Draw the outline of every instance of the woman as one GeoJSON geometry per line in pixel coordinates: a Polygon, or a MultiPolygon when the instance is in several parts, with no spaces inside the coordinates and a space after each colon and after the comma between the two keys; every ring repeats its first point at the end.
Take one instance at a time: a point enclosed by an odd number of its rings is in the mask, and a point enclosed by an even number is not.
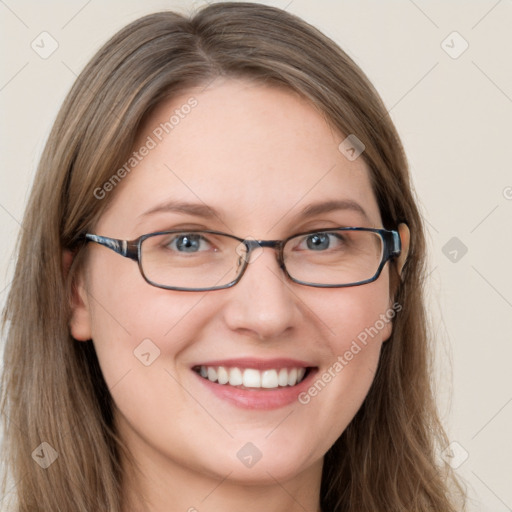
{"type": "Polygon", "coordinates": [[[438,450],[447,446],[430,388],[429,347],[423,299],[425,242],[400,140],[379,97],[360,69],[329,39],[298,18],[272,7],[236,2],[209,5],[190,19],[171,12],[153,14],[135,21],[112,38],[85,68],[65,101],[44,151],[23,225],[15,275],[4,316],[7,334],[2,392],[8,464],[16,484],[15,511],[133,511],[193,510],[345,511],[458,511],[450,488],[459,489],[447,467],[438,461],[438,450]]]}

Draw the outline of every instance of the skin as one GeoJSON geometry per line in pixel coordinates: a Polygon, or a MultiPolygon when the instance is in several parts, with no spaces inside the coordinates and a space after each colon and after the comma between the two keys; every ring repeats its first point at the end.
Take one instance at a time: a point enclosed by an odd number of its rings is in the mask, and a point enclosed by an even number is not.
{"type": "MultiPolygon", "coordinates": [[[[318,511],[323,455],[339,437],[362,404],[373,379],[383,342],[390,337],[392,324],[388,323],[307,406],[296,402],[285,407],[267,411],[244,410],[214,396],[189,369],[195,362],[234,357],[289,357],[310,361],[323,372],[348,350],[353,340],[391,307],[388,263],[377,281],[358,287],[325,289],[302,286],[286,280],[277,263],[274,250],[266,248],[251,263],[241,281],[233,288],[209,292],[184,292],[159,289],[145,282],[134,262],[96,244],[89,244],[87,262],[78,277],[70,327],[75,340],[93,340],[104,377],[117,407],[115,418],[120,434],[142,470],[139,474],[125,461],[125,512],[135,510],[135,497],[144,492],[146,509],[152,512],[185,511],[318,511]],[[147,337],[160,349],[160,356],[149,366],[142,365],[132,352],[147,337]],[[252,468],[245,467],[235,455],[249,441],[264,455],[252,468]]],[[[193,95],[199,103],[118,185],[111,203],[93,233],[127,240],[155,231],[182,227],[214,229],[256,239],[280,239],[304,230],[340,226],[383,227],[378,206],[370,184],[368,170],[362,158],[350,161],[337,149],[344,136],[334,132],[310,104],[287,89],[258,85],[245,80],[217,80],[206,89],[195,89],[160,105],[147,120],[134,147],[139,148],[154,129],[193,95]],[[140,218],[142,213],[171,198],[205,204],[218,210],[222,217],[209,219],[172,212],[162,212],[140,218]],[[348,198],[363,206],[368,218],[353,210],[337,211],[296,220],[299,212],[313,202],[348,198]]],[[[408,228],[400,226],[404,249],[400,269],[408,247],[408,228]]]]}

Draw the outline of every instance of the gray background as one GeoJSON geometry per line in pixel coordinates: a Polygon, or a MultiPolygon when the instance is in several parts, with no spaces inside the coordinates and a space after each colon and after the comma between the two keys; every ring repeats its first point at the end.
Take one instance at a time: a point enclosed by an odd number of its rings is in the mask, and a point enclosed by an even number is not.
{"type": "MultiPolygon", "coordinates": [[[[467,483],[471,498],[470,511],[512,511],[512,388],[510,366],[512,359],[512,176],[510,159],[512,110],[512,1],[401,1],[269,0],[265,2],[298,14],[333,38],[362,67],[381,94],[404,142],[420,204],[429,231],[430,259],[430,284],[428,298],[437,345],[437,393],[440,409],[453,444],[443,452],[467,483]]],[[[151,11],[174,8],[186,13],[205,2],[140,0],[83,1],[0,1],[1,39],[0,104],[3,112],[1,124],[0,211],[0,308],[4,305],[13,269],[12,253],[38,159],[61,102],[81,69],[103,42],[129,22],[151,11]],[[54,43],[59,45],[51,55],[45,55],[54,43]]]]}

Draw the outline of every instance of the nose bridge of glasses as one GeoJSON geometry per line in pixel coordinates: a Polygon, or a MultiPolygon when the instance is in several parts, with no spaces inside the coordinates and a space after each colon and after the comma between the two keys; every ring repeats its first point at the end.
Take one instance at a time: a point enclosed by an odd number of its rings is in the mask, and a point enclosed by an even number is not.
{"type": "Polygon", "coordinates": [[[278,250],[282,245],[282,241],[280,240],[249,240],[250,244],[253,248],[260,247],[265,247],[274,248],[278,250]]]}
{"type": "Polygon", "coordinates": [[[247,249],[247,255],[246,257],[248,261],[254,261],[262,252],[264,248],[271,248],[276,250],[279,263],[281,267],[283,263],[282,260],[281,249],[283,245],[283,240],[258,240],[250,238],[245,240],[243,242],[247,249]]]}

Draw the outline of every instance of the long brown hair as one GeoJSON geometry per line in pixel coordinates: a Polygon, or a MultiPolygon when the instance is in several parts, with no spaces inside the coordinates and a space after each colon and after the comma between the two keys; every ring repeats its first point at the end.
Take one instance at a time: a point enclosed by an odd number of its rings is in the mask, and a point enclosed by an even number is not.
{"type": "Polygon", "coordinates": [[[463,510],[451,500],[462,491],[450,471],[437,455],[447,442],[436,411],[430,383],[432,346],[428,335],[423,292],[426,271],[424,230],[410,181],[407,163],[399,137],[377,92],[357,65],[331,40],[304,21],[277,8],[248,3],[213,3],[189,18],[173,12],[161,12],[138,19],[108,41],[81,73],[61,108],[41,159],[20,234],[16,271],[2,320],[6,335],[1,408],[5,422],[4,447],[16,512],[60,510],[121,512],[122,497],[121,451],[127,452],[113,425],[113,401],[104,381],[91,342],[79,343],[72,339],[68,326],[73,273],[81,263],[80,234],[92,230],[115,191],[100,199],[94,191],[103,186],[128,159],[140,127],[147,114],[164,99],[209,82],[218,76],[241,77],[286,87],[306,97],[341,135],[355,134],[365,145],[364,155],[386,229],[405,221],[411,232],[410,252],[400,280],[395,265],[391,265],[392,293],[402,309],[395,318],[392,336],[383,346],[379,367],[369,394],[350,425],[325,455],[320,501],[324,512],[418,512],[463,510]],[[44,471],[34,461],[33,452],[45,441],[57,452],[59,459],[44,471]],[[77,252],[69,273],[63,272],[61,254],[67,249],[77,252]]]}

